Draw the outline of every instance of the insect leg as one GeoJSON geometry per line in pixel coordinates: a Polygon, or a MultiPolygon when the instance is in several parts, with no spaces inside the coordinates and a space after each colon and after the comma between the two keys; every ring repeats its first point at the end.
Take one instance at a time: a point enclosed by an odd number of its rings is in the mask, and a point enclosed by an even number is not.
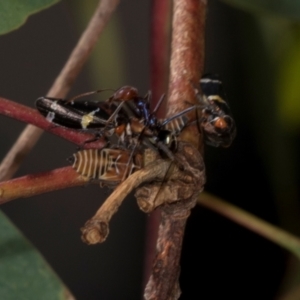
{"type": "Polygon", "coordinates": [[[162,122],[161,127],[163,127],[170,122],[177,118],[178,118],[183,115],[190,112],[191,111],[197,108],[197,105],[194,105],[174,115],[167,119],[162,122]]]}
{"type": "Polygon", "coordinates": [[[101,89],[99,90],[93,91],[80,94],[71,98],[72,99],[68,99],[66,103],[70,103],[80,98],[81,98],[92,95],[103,92],[104,91],[116,91],[112,89],[101,89]]]}
{"type": "Polygon", "coordinates": [[[165,98],[165,94],[163,94],[160,98],[155,107],[151,115],[155,114],[159,108],[165,98]]]}

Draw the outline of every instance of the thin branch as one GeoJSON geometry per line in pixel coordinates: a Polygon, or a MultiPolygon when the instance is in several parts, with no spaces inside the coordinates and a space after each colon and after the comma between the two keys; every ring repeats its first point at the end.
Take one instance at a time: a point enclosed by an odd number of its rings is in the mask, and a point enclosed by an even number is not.
{"type": "MultiPolygon", "coordinates": [[[[168,117],[187,108],[186,102],[192,103],[196,103],[194,85],[197,85],[202,73],[204,64],[204,33],[206,6],[206,0],[174,0],[173,3],[172,41],[170,73],[168,96],[168,117]]],[[[167,206],[162,206],[162,218],[158,235],[156,255],[151,275],[146,287],[144,295],[145,299],[178,299],[180,292],[178,281],[180,269],[179,266],[179,261],[185,224],[191,208],[195,203],[196,199],[193,195],[188,201],[178,201],[177,205],[167,206]]],[[[202,149],[202,141],[199,135],[198,127],[191,127],[181,134],[180,138],[185,141],[188,141],[202,149]]],[[[191,114],[190,118],[196,117],[191,114]]],[[[204,183],[205,174],[202,179],[204,183]]]]}
{"type": "MultiPolygon", "coordinates": [[[[152,0],[151,37],[151,88],[153,95],[154,101],[157,101],[162,94],[165,93],[167,87],[167,83],[169,51],[169,35],[170,26],[169,22],[171,5],[171,1],[152,0]]],[[[151,104],[156,104],[156,102],[151,104]]]]}
{"type": "Polygon", "coordinates": [[[86,29],[83,33],[76,46],[72,52],[69,58],[64,67],[51,88],[48,93],[48,96],[52,97],[56,97],[60,98],[65,96],[69,91],[75,80],[81,71],[85,63],[89,57],[99,38],[103,30],[107,24],[111,17],[114,11],[119,3],[119,0],[100,0],[98,6],[86,29]]]}
{"type": "Polygon", "coordinates": [[[59,126],[56,126],[49,122],[36,110],[18,103],[5,99],[0,97],[0,114],[9,117],[13,118],[20,121],[34,125],[44,130],[48,131],[84,148],[96,148],[98,149],[104,147],[104,141],[100,139],[93,141],[94,142],[84,143],[87,141],[91,141],[95,136],[91,134],[84,133],[77,130],[73,130],[59,126]]]}
{"type": "MultiPolygon", "coordinates": [[[[95,45],[100,35],[120,0],[101,0],[99,3],[94,14],[76,46],[72,52],[66,64],[50,89],[47,95],[54,97],[65,97],[77,77],[95,45]]],[[[42,133],[42,130],[31,125],[28,125],[21,134],[2,162],[0,168],[0,180],[6,180],[12,177],[19,167],[23,160],[35,145],[42,133]]]]}
{"type": "Polygon", "coordinates": [[[86,179],[85,179],[77,174],[72,167],[66,167],[47,172],[40,173],[28,175],[0,183],[0,204],[2,204],[15,199],[29,197],[44,193],[75,186],[79,186],[86,183],[86,179]]]}
{"type": "Polygon", "coordinates": [[[182,242],[182,236],[183,236],[187,218],[189,214],[187,210],[181,210],[179,205],[177,208],[177,212],[174,214],[174,207],[167,209],[165,208],[161,210],[161,220],[158,234],[158,238],[156,247],[157,251],[156,257],[154,263],[151,277],[146,287],[144,295],[145,299],[178,299],[180,295],[180,289],[178,284],[178,280],[180,271],[180,267],[179,263],[180,259],[182,242]],[[172,284],[168,284],[169,281],[172,284]]]}
{"type": "Polygon", "coordinates": [[[198,204],[210,209],[220,214],[254,232],[279,245],[291,252],[300,260],[300,238],[255,216],[233,205],[228,203],[217,197],[206,193],[202,193],[198,200],[198,204]]]}
{"type": "MultiPolygon", "coordinates": [[[[151,91],[152,89],[154,103],[151,104],[155,106],[157,100],[167,89],[168,72],[169,50],[170,25],[171,7],[171,0],[164,1],[158,0],[152,0],[151,23],[151,57],[150,61],[151,71],[151,91]]],[[[144,264],[144,275],[143,286],[145,286],[150,276],[152,265],[155,255],[155,248],[157,237],[160,220],[160,210],[156,210],[151,213],[147,219],[144,264]]],[[[162,118],[165,117],[165,107],[161,107],[156,115],[162,118]]]]}
{"type": "Polygon", "coordinates": [[[300,285],[294,282],[288,284],[293,286],[292,287],[292,288],[287,291],[286,290],[284,294],[281,294],[274,299],[279,300],[296,300],[300,299],[300,285]]]}
{"type": "Polygon", "coordinates": [[[173,21],[172,25],[173,31],[172,36],[170,70],[169,88],[168,92],[169,96],[168,101],[168,115],[172,116],[176,113],[184,110],[189,107],[186,101],[190,103],[196,103],[194,85],[198,85],[202,73],[204,68],[204,35],[206,0],[173,0],[173,21]]]}

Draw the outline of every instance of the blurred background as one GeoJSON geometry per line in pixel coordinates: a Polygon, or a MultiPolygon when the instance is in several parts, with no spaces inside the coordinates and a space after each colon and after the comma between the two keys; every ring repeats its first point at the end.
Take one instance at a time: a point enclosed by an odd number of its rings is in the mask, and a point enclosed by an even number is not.
{"type": "MultiPolygon", "coordinates": [[[[297,235],[300,233],[299,186],[300,80],[300,16],[296,11],[290,12],[278,7],[273,11],[239,5],[245,1],[223,1],[210,0],[207,13],[206,72],[218,73],[223,80],[229,103],[237,125],[237,138],[229,149],[205,148],[207,176],[206,190],[252,213],[297,235]]],[[[80,228],[95,212],[111,191],[94,185],[88,185],[10,202],[1,207],[3,211],[41,253],[77,299],[141,299],[143,288],[143,262],[145,250],[145,232],[147,216],[139,210],[133,197],[127,199],[111,222],[109,237],[105,243],[95,246],[88,246],[80,241],[80,228]]],[[[181,278],[182,299],[300,299],[300,293],[294,298],[283,298],[299,284],[299,264],[294,257],[278,246],[222,217],[199,206],[194,209],[188,222],[183,246],[181,278]]],[[[96,6],[97,1],[82,2],[66,0],[30,17],[23,27],[0,37],[0,96],[33,107],[35,99],[46,94],[64,64],[96,6]]],[[[134,85],[143,95],[150,87],[150,41],[151,1],[126,0],[121,2],[86,67],[76,82],[70,95],[103,88],[117,88],[123,85],[134,85]]],[[[67,158],[76,151],[76,146],[46,132],[28,157],[15,177],[51,170],[68,165],[67,158]]],[[[0,116],[1,159],[5,155],[25,125],[20,122],[0,116]]]]}

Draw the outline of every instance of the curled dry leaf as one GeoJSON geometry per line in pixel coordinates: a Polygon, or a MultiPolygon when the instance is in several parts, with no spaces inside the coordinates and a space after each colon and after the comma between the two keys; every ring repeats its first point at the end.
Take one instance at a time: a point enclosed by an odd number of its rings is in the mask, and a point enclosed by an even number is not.
{"type": "Polygon", "coordinates": [[[134,173],[118,186],[99,209],[93,218],[88,221],[82,229],[82,240],[88,244],[94,244],[104,242],[109,232],[109,222],[111,218],[116,212],[124,199],[132,190],[144,183],[150,183],[139,189],[136,193],[139,206],[144,212],[149,212],[161,205],[175,203],[180,200],[185,203],[186,208],[190,209],[195,206],[198,194],[202,191],[205,181],[205,169],[202,157],[198,150],[190,144],[185,142],[180,142],[178,145],[178,150],[175,156],[174,166],[166,184],[164,181],[170,168],[170,160],[156,160],[148,165],[144,168],[134,173]]]}
{"type": "MultiPolygon", "coordinates": [[[[166,182],[159,182],[145,185],[137,190],[135,194],[140,209],[147,213],[151,212],[157,207],[163,204],[168,204],[176,202],[180,200],[183,201],[187,201],[200,193],[203,189],[205,182],[205,169],[203,159],[198,150],[190,144],[185,142],[180,142],[178,145],[178,150],[175,156],[176,158],[176,166],[172,161],[169,170],[172,168],[172,172],[166,182]]],[[[192,207],[196,204],[193,202],[192,207]]]]}

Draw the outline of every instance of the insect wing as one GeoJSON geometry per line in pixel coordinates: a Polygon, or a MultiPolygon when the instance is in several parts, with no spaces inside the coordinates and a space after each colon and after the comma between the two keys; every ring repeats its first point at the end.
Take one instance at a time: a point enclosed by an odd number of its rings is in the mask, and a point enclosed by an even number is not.
{"type": "Polygon", "coordinates": [[[203,94],[207,96],[216,95],[223,99],[226,99],[226,96],[224,90],[223,84],[218,75],[214,74],[204,74],[200,80],[200,84],[201,88],[203,94]]]}
{"type": "Polygon", "coordinates": [[[42,97],[36,100],[36,106],[40,113],[45,116],[48,121],[61,126],[74,129],[81,129],[83,130],[97,128],[101,128],[107,125],[107,120],[110,115],[110,111],[106,104],[101,102],[101,103],[89,101],[81,102],[83,101],[69,102],[65,100],[45,97],[42,97]]]}

